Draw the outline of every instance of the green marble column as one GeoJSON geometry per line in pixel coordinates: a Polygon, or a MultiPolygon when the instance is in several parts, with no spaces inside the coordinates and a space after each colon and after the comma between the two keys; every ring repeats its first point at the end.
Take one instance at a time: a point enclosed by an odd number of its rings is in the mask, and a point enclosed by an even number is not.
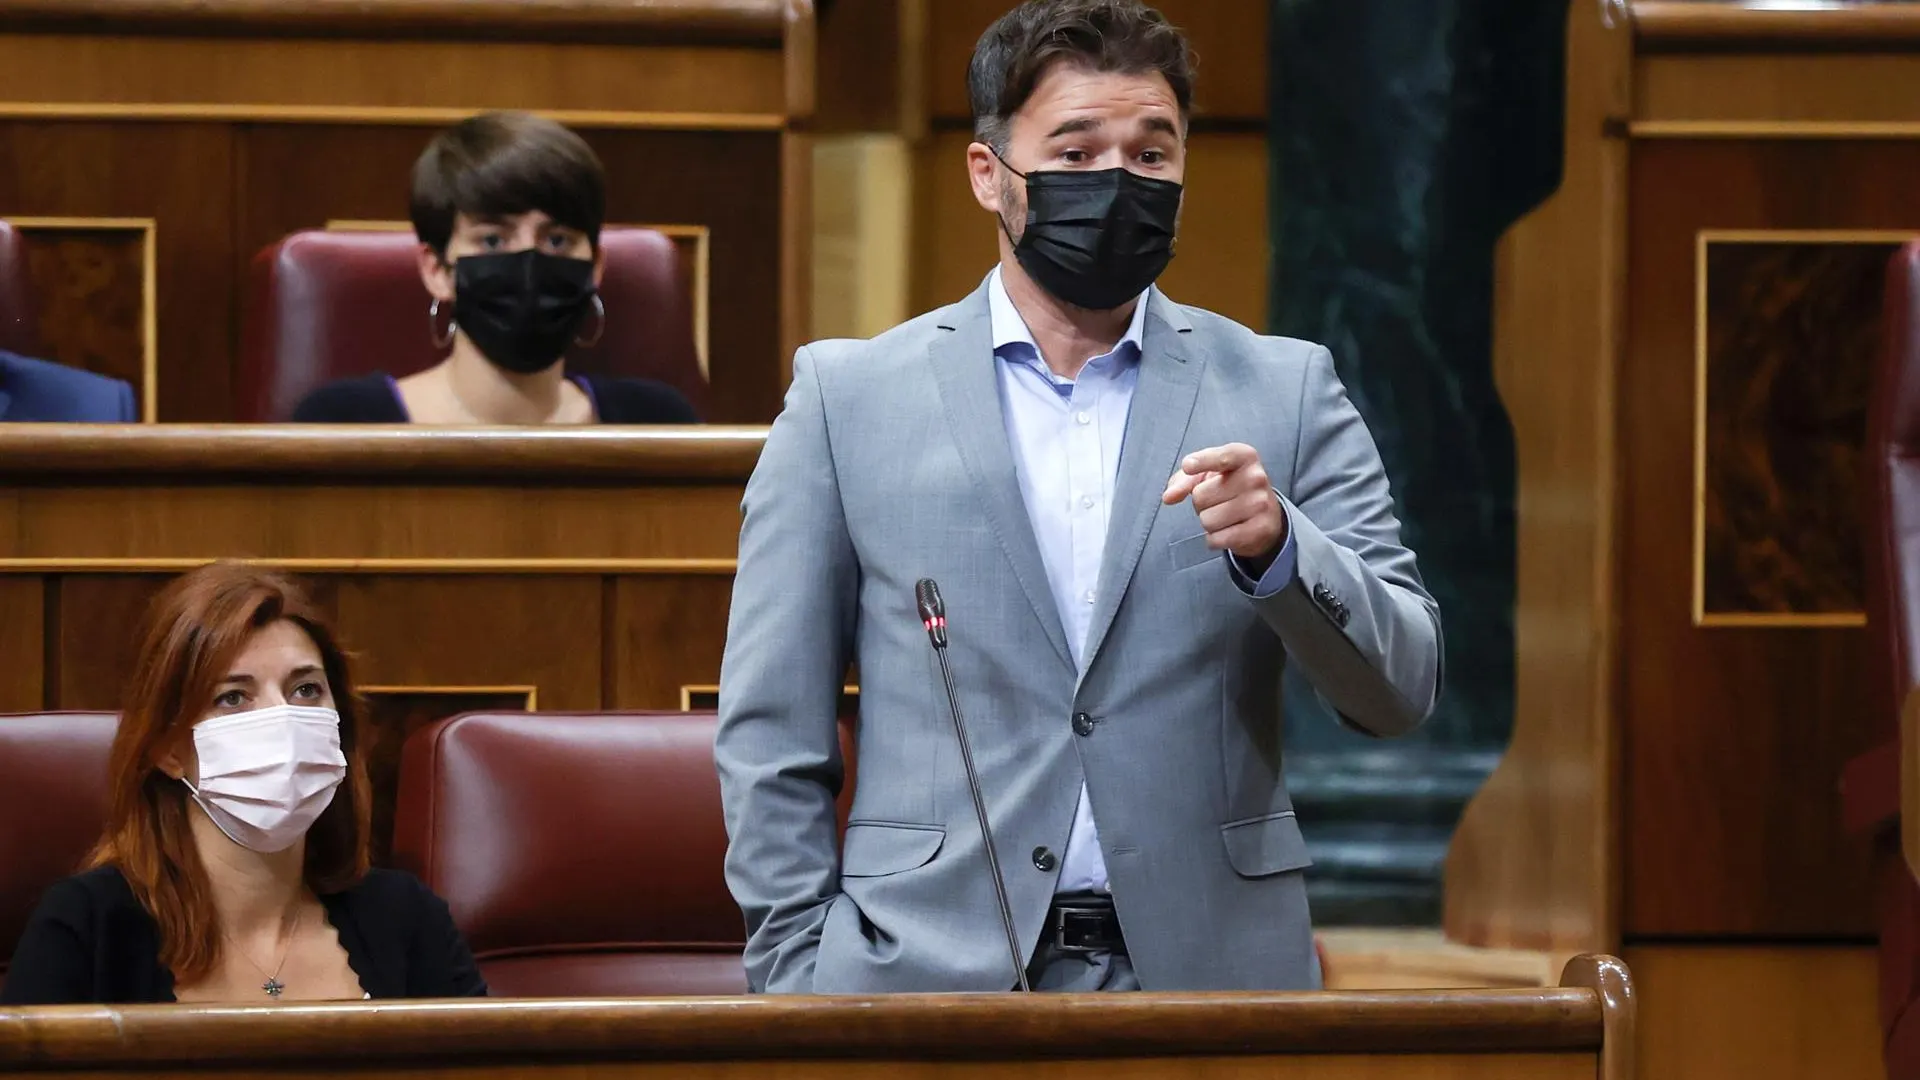
{"type": "Polygon", "coordinates": [[[1298,678],[1287,685],[1289,776],[1316,864],[1308,879],[1317,923],[1324,925],[1432,925],[1439,921],[1440,873],[1447,843],[1466,803],[1497,760],[1513,729],[1516,458],[1511,427],[1493,381],[1491,342],[1494,245],[1503,230],[1559,184],[1566,5],[1550,0],[1274,0],[1271,89],[1274,249],[1272,331],[1324,343],[1378,443],[1394,488],[1405,537],[1444,612],[1446,685],[1436,714],[1419,733],[1390,743],[1369,740],[1340,728],[1298,678]]]}

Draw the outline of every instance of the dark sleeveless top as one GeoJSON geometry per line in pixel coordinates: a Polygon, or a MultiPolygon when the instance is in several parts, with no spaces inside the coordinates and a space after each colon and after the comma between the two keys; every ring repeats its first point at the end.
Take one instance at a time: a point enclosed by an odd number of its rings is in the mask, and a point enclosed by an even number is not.
{"type": "MultiPolygon", "coordinates": [[[[588,395],[601,424],[698,424],[700,419],[687,399],[669,385],[648,379],[574,375],[568,377],[588,395]]],[[[411,422],[393,377],[382,372],[372,375],[335,381],[310,392],[295,408],[291,420],[303,423],[359,423],[402,424],[411,422]]]]}

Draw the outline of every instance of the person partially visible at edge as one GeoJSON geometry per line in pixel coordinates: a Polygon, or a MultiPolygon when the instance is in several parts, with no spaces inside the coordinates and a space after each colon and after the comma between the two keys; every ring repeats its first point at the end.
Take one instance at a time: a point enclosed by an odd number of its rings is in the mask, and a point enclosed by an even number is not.
{"type": "Polygon", "coordinates": [[[1281,765],[1281,669],[1293,666],[1351,727],[1382,737],[1409,732],[1431,712],[1442,678],[1440,615],[1403,543],[1377,446],[1319,344],[1267,336],[1166,296],[1154,284],[1173,255],[1186,168],[1194,69],[1184,35],[1139,0],[1029,0],[996,21],[978,41],[968,74],[976,137],[965,158],[973,194],[999,240],[999,262],[973,295],[866,341],[821,341],[798,350],[791,387],[747,488],[720,693],[716,755],[729,837],[726,877],[747,921],[746,976],[757,992],[1006,991],[1021,969],[1042,990],[1304,989],[1320,984],[1302,871],[1310,864],[1281,765]],[[934,578],[946,596],[948,646],[1015,926],[1012,958],[915,585],[934,578]],[[858,780],[843,842],[836,844],[836,796],[847,779],[834,714],[848,665],[859,673],[858,780]]]}
{"type": "Polygon", "coordinates": [[[217,564],[185,574],[160,594],[149,615],[110,756],[108,823],[83,872],[50,886],[20,938],[0,991],[0,1004],[236,1003],[480,996],[488,991],[445,903],[409,874],[369,868],[370,791],[363,754],[368,733],[344,655],[326,624],[292,583],[273,573],[234,564],[217,564]]]}
{"type": "Polygon", "coordinates": [[[140,420],[133,387],[126,381],[40,359],[31,358],[0,350],[0,423],[37,422],[134,423],[140,420]]]}
{"type": "Polygon", "coordinates": [[[598,291],[605,265],[600,240],[605,211],[605,171],[595,154],[576,133],[551,120],[525,113],[502,112],[471,117],[436,136],[415,164],[411,204],[421,278],[433,299],[421,322],[449,354],[432,368],[399,378],[387,373],[340,380],[317,388],[294,408],[294,422],[416,423],[441,425],[676,424],[700,422],[692,406],[676,389],[650,379],[570,375],[564,369],[568,346],[595,342],[618,311],[607,311],[598,291]]]}

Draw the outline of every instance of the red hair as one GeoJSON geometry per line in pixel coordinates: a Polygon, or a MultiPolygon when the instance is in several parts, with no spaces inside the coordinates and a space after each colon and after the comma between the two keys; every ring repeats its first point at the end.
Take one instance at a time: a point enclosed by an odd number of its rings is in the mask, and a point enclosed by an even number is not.
{"type": "Polygon", "coordinates": [[[338,892],[362,878],[369,865],[370,795],[361,749],[362,716],[341,647],[300,589],[282,575],[235,563],[217,563],[181,575],[160,594],[150,608],[110,758],[110,807],[103,837],[89,858],[90,866],[113,865],[158,925],[161,961],[181,984],[195,982],[210,973],[220,957],[222,937],[206,873],[190,834],[186,784],[165,774],[156,763],[170,750],[182,746],[194,724],[213,707],[214,692],[254,633],[282,619],[300,626],[318,649],[340,719],[342,751],[349,763],[341,789],[307,833],[304,871],[307,885],[319,894],[338,892]]]}

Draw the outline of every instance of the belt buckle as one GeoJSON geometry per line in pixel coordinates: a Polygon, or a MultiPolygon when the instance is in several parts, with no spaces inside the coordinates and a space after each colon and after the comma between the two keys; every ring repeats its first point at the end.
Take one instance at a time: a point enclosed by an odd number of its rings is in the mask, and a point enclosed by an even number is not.
{"type": "Polygon", "coordinates": [[[1101,937],[1106,914],[1103,910],[1062,906],[1057,909],[1058,917],[1054,927],[1053,944],[1057,950],[1064,953],[1087,954],[1102,951],[1106,946],[1084,944],[1087,940],[1101,937]]]}

